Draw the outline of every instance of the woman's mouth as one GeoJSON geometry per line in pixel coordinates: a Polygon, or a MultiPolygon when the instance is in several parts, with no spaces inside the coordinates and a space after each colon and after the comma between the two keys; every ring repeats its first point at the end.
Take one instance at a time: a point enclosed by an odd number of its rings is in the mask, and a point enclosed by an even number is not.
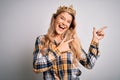
{"type": "Polygon", "coordinates": [[[59,25],[60,30],[64,30],[66,28],[63,26],[59,25]]]}

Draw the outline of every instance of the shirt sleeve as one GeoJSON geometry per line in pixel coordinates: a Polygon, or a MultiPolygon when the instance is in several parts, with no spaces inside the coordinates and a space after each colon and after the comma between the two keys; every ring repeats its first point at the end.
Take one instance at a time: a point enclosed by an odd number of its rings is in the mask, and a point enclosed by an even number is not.
{"type": "Polygon", "coordinates": [[[92,69],[94,66],[96,61],[100,55],[99,52],[98,47],[98,43],[97,43],[93,41],[92,41],[90,45],[88,53],[85,52],[83,48],[82,50],[82,54],[81,55],[82,59],[80,61],[81,64],[85,67],[89,69],[92,69]]]}
{"type": "Polygon", "coordinates": [[[35,47],[33,54],[33,71],[38,72],[43,72],[48,70],[52,67],[52,63],[56,58],[57,57],[56,52],[52,52],[51,50],[47,49],[44,51],[46,55],[44,55],[41,53],[41,49],[44,45],[44,36],[40,36],[36,38],[35,47]]]}

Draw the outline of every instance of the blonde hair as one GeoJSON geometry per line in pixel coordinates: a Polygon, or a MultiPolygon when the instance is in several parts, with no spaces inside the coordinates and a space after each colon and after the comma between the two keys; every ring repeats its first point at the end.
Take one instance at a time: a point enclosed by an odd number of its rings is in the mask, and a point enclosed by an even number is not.
{"type": "MultiPolygon", "coordinates": [[[[73,63],[74,61],[76,65],[77,63],[76,59],[81,60],[82,59],[81,56],[82,51],[81,50],[82,47],[79,39],[78,38],[76,31],[76,27],[75,14],[73,14],[69,12],[68,12],[72,17],[72,21],[70,26],[68,30],[63,34],[62,33],[62,38],[66,37],[66,41],[72,39],[73,38],[75,39],[71,42],[69,44],[74,56],[73,57],[73,63]]],[[[53,43],[54,39],[56,35],[54,23],[56,18],[59,14],[63,12],[67,12],[67,10],[59,11],[59,8],[56,13],[52,15],[51,22],[50,21],[50,26],[46,35],[45,36],[44,43],[44,47],[42,47],[41,51],[43,51],[42,54],[44,55],[47,53],[44,53],[44,50],[48,48],[51,43],[53,43]]]]}
{"type": "MultiPolygon", "coordinates": [[[[73,53],[74,57],[80,60],[82,58],[80,56],[82,51],[81,50],[81,44],[77,36],[76,29],[76,25],[75,18],[72,14],[73,19],[71,23],[70,27],[62,36],[63,39],[66,35],[66,40],[68,40],[73,38],[75,39],[71,42],[70,43],[70,47],[73,53]]],[[[56,33],[54,28],[54,24],[55,18],[61,13],[56,13],[58,14],[53,14],[53,17],[52,15],[50,26],[47,33],[45,37],[45,45],[43,49],[49,47],[49,44],[53,42],[54,40],[55,35],[56,37],[56,33]]]]}

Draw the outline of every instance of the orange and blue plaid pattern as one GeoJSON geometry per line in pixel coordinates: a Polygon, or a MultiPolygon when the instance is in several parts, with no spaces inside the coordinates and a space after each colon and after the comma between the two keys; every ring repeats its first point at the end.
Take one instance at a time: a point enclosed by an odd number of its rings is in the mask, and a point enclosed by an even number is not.
{"type": "MultiPolygon", "coordinates": [[[[46,55],[42,55],[41,50],[41,49],[44,45],[45,41],[45,35],[40,35],[42,36],[37,37],[35,44],[35,49],[33,53],[33,70],[36,72],[43,72],[43,76],[44,80],[80,80],[79,77],[81,73],[80,69],[77,69],[72,66],[74,64],[72,60],[73,56],[71,51],[65,52],[67,53],[60,54],[59,51],[56,50],[55,46],[57,46],[56,42],[53,43],[52,47],[47,48],[44,52],[46,53],[46,55]]],[[[93,68],[94,65],[99,55],[98,52],[99,54],[98,48],[98,44],[93,41],[92,41],[90,45],[88,55],[82,48],[82,53],[81,57],[84,59],[77,61],[80,63],[85,67],[89,69],[93,68]]]]}

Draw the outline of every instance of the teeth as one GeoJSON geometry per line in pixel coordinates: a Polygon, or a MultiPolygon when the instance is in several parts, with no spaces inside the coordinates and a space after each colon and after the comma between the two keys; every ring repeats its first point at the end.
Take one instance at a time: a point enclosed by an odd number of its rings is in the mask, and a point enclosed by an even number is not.
{"type": "Polygon", "coordinates": [[[60,26],[60,28],[64,29],[64,26],[60,26]]]}
{"type": "Polygon", "coordinates": [[[60,27],[65,28],[63,26],[60,27]]]}

